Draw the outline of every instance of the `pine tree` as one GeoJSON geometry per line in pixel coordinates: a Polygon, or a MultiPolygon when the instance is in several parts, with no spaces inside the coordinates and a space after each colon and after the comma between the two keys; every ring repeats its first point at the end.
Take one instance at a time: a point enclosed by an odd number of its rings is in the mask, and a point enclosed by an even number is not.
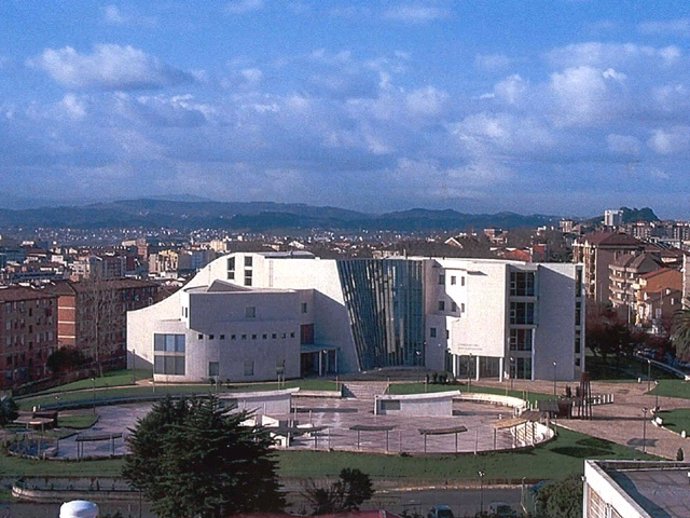
{"type": "Polygon", "coordinates": [[[126,460],[122,475],[152,503],[153,510],[162,518],[178,518],[192,516],[203,518],[217,518],[231,514],[280,510],[284,505],[276,475],[276,462],[272,460],[270,447],[272,443],[267,431],[260,427],[241,425],[250,416],[246,411],[226,413],[215,396],[208,399],[193,399],[174,402],[169,398],[155,405],[150,414],[140,420],[129,441],[131,453],[126,460]]]}

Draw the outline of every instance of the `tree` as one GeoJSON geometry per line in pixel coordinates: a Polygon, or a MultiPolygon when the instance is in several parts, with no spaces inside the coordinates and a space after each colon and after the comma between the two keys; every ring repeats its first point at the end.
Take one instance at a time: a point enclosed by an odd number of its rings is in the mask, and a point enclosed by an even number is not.
{"type": "Polygon", "coordinates": [[[203,518],[218,518],[231,513],[280,511],[284,505],[276,475],[276,463],[271,457],[272,440],[266,429],[258,426],[246,426],[241,424],[251,416],[245,411],[228,413],[222,407],[216,397],[205,399],[183,399],[176,402],[169,398],[155,404],[151,412],[138,422],[128,441],[131,453],[125,460],[123,476],[151,502],[153,511],[162,518],[179,518],[193,516],[203,518]]]}
{"type": "Polygon", "coordinates": [[[690,356],[690,307],[676,312],[673,318],[671,330],[671,339],[676,351],[676,357],[687,360],[690,356]]]}
{"type": "Polygon", "coordinates": [[[303,494],[312,505],[314,515],[343,512],[357,511],[363,502],[370,499],[374,493],[372,483],[368,475],[355,468],[345,468],[340,471],[339,479],[326,487],[316,486],[312,481],[303,494]]]}
{"type": "Polygon", "coordinates": [[[580,475],[572,475],[562,480],[553,482],[542,487],[539,491],[537,497],[538,506],[541,512],[540,516],[544,516],[544,518],[580,518],[582,515],[583,485],[580,475]]]}
{"type": "Polygon", "coordinates": [[[0,426],[3,427],[17,419],[18,415],[18,407],[15,401],[11,397],[7,396],[3,396],[0,400],[0,426]]]}
{"type": "Polygon", "coordinates": [[[46,366],[55,374],[77,369],[87,364],[88,360],[81,351],[73,347],[67,347],[69,346],[59,348],[49,355],[46,361],[46,366]]]}

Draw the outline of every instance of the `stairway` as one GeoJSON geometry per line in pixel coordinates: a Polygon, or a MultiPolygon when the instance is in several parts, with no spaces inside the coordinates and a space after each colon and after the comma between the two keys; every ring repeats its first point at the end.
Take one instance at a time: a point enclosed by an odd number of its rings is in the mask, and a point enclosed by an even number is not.
{"type": "Polygon", "coordinates": [[[373,401],[375,396],[384,394],[385,393],[388,382],[356,382],[352,381],[350,382],[345,382],[343,388],[343,395],[347,398],[353,398],[363,400],[373,401]]]}

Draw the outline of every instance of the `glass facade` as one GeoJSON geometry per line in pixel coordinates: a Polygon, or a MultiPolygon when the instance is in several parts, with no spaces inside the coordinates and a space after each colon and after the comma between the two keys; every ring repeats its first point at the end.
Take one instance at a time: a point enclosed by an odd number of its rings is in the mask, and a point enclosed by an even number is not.
{"type": "Polygon", "coordinates": [[[185,334],[160,334],[156,333],[154,336],[154,374],[179,375],[185,375],[185,334]]]}
{"type": "Polygon", "coordinates": [[[364,370],[381,367],[423,365],[425,321],[424,316],[424,275],[421,261],[388,259],[376,260],[352,260],[338,261],[338,270],[360,366],[364,370]]]}

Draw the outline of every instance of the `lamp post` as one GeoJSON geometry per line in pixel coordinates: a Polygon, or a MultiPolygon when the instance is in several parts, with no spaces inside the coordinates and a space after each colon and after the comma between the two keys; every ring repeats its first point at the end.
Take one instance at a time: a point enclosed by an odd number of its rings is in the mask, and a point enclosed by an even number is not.
{"type": "Polygon", "coordinates": [[[515,369],[515,359],[514,357],[510,357],[510,389],[512,393],[514,385],[515,369]]]}
{"type": "Polygon", "coordinates": [[[92,405],[93,413],[95,416],[96,391],[96,379],[97,378],[93,377],[91,378],[92,384],[92,405]]]}
{"type": "Polygon", "coordinates": [[[136,349],[132,349],[132,381],[133,385],[136,385],[136,349]]]}
{"type": "Polygon", "coordinates": [[[555,361],[553,361],[553,393],[554,399],[556,396],[556,374],[557,362],[555,361]]]}
{"type": "Polygon", "coordinates": [[[656,379],[655,381],[655,412],[658,412],[659,410],[659,394],[657,389],[658,387],[658,383],[659,383],[656,379]]]}
{"type": "Polygon", "coordinates": [[[472,353],[469,353],[468,366],[468,392],[471,392],[471,387],[472,367],[472,360],[473,356],[472,353]]]}
{"type": "Polygon", "coordinates": [[[646,453],[646,427],[647,417],[646,417],[648,410],[645,406],[642,410],[643,412],[643,453],[646,453]]]}
{"type": "Polygon", "coordinates": [[[480,480],[480,516],[483,516],[484,495],[483,494],[483,479],[485,475],[484,471],[481,470],[477,472],[480,480]]]}
{"type": "Polygon", "coordinates": [[[650,391],[651,381],[651,359],[647,359],[648,366],[647,381],[647,389],[648,393],[650,391]]]}

